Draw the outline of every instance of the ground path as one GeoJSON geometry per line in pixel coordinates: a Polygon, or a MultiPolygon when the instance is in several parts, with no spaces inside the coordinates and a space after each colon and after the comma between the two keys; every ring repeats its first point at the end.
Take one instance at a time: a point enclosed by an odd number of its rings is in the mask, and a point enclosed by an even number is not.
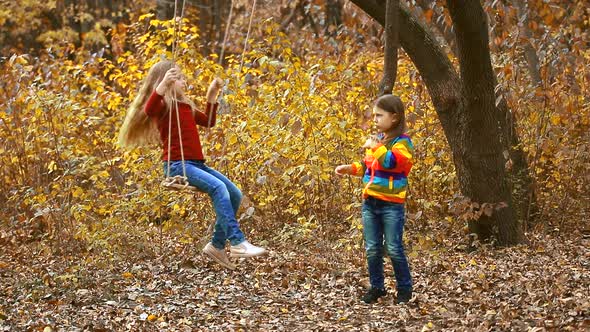
{"type": "MultiPolygon", "coordinates": [[[[377,305],[366,305],[357,300],[367,279],[362,258],[357,256],[359,251],[331,248],[321,244],[291,247],[277,243],[268,257],[239,261],[239,269],[235,271],[224,270],[200,256],[197,249],[178,245],[167,248],[158,256],[137,254],[136,258],[113,260],[88,254],[75,256],[47,254],[39,244],[19,245],[6,245],[0,259],[0,331],[48,331],[48,325],[54,331],[113,331],[223,331],[240,330],[297,331],[462,330],[571,330],[590,329],[590,240],[581,236],[570,240],[539,239],[533,244],[506,249],[492,250],[482,249],[471,254],[451,248],[440,248],[422,252],[411,258],[417,293],[409,305],[395,306],[392,294],[377,305]]],[[[391,274],[390,264],[386,264],[386,273],[391,274]]],[[[393,287],[392,278],[388,277],[388,287],[393,287]]]]}

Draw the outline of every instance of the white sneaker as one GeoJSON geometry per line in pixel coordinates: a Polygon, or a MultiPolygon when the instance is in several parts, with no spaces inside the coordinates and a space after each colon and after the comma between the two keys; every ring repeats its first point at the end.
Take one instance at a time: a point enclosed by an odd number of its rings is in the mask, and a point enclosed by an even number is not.
{"type": "Polygon", "coordinates": [[[263,255],[267,253],[267,250],[261,247],[256,246],[252,244],[245,240],[239,244],[234,246],[230,246],[230,257],[251,257],[263,255]]]}
{"type": "Polygon", "coordinates": [[[219,264],[231,270],[235,270],[235,265],[229,261],[229,260],[224,249],[218,249],[213,246],[211,242],[210,242],[203,248],[202,252],[213,260],[219,264]]]}

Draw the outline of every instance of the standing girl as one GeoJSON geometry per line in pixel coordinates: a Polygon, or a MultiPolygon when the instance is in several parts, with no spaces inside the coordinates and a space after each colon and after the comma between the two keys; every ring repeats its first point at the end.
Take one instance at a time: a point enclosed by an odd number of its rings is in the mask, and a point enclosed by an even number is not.
{"type": "Polygon", "coordinates": [[[403,104],[398,96],[385,95],[377,99],[373,111],[373,117],[375,125],[379,133],[376,138],[370,138],[365,145],[366,153],[364,160],[348,165],[341,165],[336,167],[335,172],[340,175],[346,174],[362,176],[364,185],[362,213],[363,229],[369,276],[371,287],[361,299],[367,303],[373,303],[386,294],[384,283],[383,260],[383,246],[385,242],[386,251],[392,262],[396,280],[397,294],[396,303],[408,302],[412,296],[412,282],[408,262],[404,250],[402,241],[405,218],[404,204],[408,184],[407,177],[412,166],[412,156],[414,148],[409,136],[405,135],[405,117],[403,104]]]}
{"type": "Polygon", "coordinates": [[[123,147],[131,147],[158,142],[163,148],[164,170],[171,177],[183,174],[183,158],[189,184],[208,194],[212,200],[216,214],[215,228],[211,241],[203,249],[203,253],[226,268],[235,269],[235,265],[230,262],[225,251],[226,240],[230,242],[230,257],[250,257],[265,254],[266,250],[249,243],[240,229],[236,216],[242,197],[240,189],[223,175],[205,164],[197,126],[211,127],[216,123],[217,95],[223,84],[219,78],[215,78],[211,83],[207,92],[207,101],[205,112],[198,111],[193,103],[184,93],[185,79],[179,68],[171,61],[164,60],[154,65],[150,70],[136,97],[128,111],[119,135],[119,144],[123,147]],[[181,129],[169,131],[169,127],[181,129]],[[180,139],[182,139],[182,152],[180,139]],[[177,109],[179,122],[176,115],[177,109]]]}

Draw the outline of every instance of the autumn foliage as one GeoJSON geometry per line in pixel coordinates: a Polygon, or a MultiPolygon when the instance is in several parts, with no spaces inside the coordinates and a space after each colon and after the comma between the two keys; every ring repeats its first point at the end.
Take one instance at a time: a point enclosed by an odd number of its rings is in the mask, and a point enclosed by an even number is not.
{"type": "MultiPolygon", "coordinates": [[[[206,198],[162,191],[158,186],[162,174],[157,146],[125,152],[117,149],[115,137],[127,107],[147,69],[162,57],[172,57],[170,50],[174,37],[173,25],[145,14],[123,31],[111,30],[111,40],[124,41],[127,51],[117,54],[74,49],[69,43],[55,45],[36,58],[25,54],[9,56],[2,64],[2,132],[2,174],[7,190],[2,191],[3,219],[12,231],[32,228],[39,230],[38,236],[59,239],[64,237],[93,242],[104,237],[113,240],[130,234],[115,229],[161,223],[166,227],[173,225],[206,225],[209,208],[206,198]]],[[[347,47],[334,56],[326,56],[318,50],[301,56],[294,53],[290,39],[270,21],[262,21],[245,54],[234,52],[221,67],[215,54],[204,56],[200,53],[199,30],[187,20],[178,36],[177,61],[190,79],[192,97],[202,105],[205,85],[216,74],[226,80],[220,124],[211,130],[202,130],[210,163],[231,175],[246,194],[243,219],[254,226],[308,234],[321,226],[325,232],[334,227],[358,235],[359,182],[334,178],[332,165],[359,159],[359,144],[367,133],[367,118],[381,72],[382,59],[374,56],[371,48],[347,47]]],[[[549,62],[541,69],[548,85],[532,88],[508,56],[496,58],[500,79],[514,84],[506,84],[504,95],[519,120],[520,134],[536,180],[541,224],[544,228],[585,227],[575,222],[588,213],[588,147],[589,107],[584,93],[588,88],[588,74],[584,65],[590,57],[588,50],[578,49],[569,63],[549,62]],[[558,72],[552,65],[565,67],[558,72]]],[[[473,216],[473,207],[458,192],[451,157],[427,94],[410,62],[404,58],[399,67],[397,90],[406,104],[411,133],[418,147],[409,202],[410,220],[427,226],[461,229],[465,220],[473,216]]],[[[354,45],[344,33],[339,42],[354,45]]],[[[232,45],[243,45],[237,39],[232,45]]]]}
{"type": "MultiPolygon", "coordinates": [[[[244,43],[245,33],[233,32],[226,60],[220,63],[217,54],[201,54],[203,36],[190,16],[184,19],[182,30],[175,35],[172,21],[158,21],[153,14],[133,15],[131,23],[97,31],[97,43],[86,44],[64,38],[34,52],[2,49],[6,56],[0,59],[0,177],[0,245],[15,246],[33,242],[46,243],[53,253],[93,252],[109,259],[159,252],[163,237],[185,244],[201,241],[214,217],[207,195],[165,191],[159,185],[163,175],[159,146],[124,151],[117,147],[117,133],[128,107],[149,67],[163,57],[172,58],[171,45],[178,40],[176,59],[188,78],[189,94],[200,105],[204,105],[205,88],[214,75],[226,81],[218,124],[210,130],[200,128],[208,163],[229,175],[245,194],[240,220],[252,237],[269,244],[327,242],[332,250],[342,250],[362,258],[360,212],[360,180],[335,177],[333,166],[360,159],[362,142],[370,130],[368,119],[382,73],[383,61],[379,46],[372,45],[369,31],[362,41],[348,28],[336,37],[317,37],[305,51],[296,38],[313,40],[312,32],[302,29],[300,35],[282,31],[275,21],[259,16],[250,40],[244,43]]],[[[518,130],[535,184],[536,204],[528,221],[521,226],[529,233],[564,235],[587,233],[590,214],[590,49],[575,34],[588,30],[588,24],[575,21],[566,30],[552,24],[551,17],[563,22],[563,16],[539,11],[546,38],[535,44],[541,55],[541,86],[531,84],[510,18],[498,23],[493,60],[502,94],[518,121],[518,130]],[[577,42],[566,53],[559,47],[568,37],[577,42]]],[[[410,60],[402,53],[395,90],[405,103],[410,134],[416,147],[416,162],[410,177],[411,187],[407,205],[408,216],[407,233],[410,258],[462,245],[466,221],[488,211],[486,207],[475,206],[459,192],[452,157],[429,96],[410,60]]],[[[9,24],[12,19],[0,8],[0,25],[9,24]]],[[[490,6],[487,11],[501,16],[499,7],[490,6]]],[[[51,34],[42,34],[37,41],[43,43],[51,34]]]]}

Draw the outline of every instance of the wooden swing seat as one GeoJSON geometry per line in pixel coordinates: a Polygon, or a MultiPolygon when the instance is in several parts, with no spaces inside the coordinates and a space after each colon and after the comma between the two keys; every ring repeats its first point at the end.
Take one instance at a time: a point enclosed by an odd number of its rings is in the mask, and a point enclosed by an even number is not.
{"type": "Polygon", "coordinates": [[[167,177],[161,182],[161,186],[162,186],[168,189],[179,191],[188,191],[196,193],[203,192],[196,187],[189,184],[187,178],[181,175],[171,177],[167,177]]]}

